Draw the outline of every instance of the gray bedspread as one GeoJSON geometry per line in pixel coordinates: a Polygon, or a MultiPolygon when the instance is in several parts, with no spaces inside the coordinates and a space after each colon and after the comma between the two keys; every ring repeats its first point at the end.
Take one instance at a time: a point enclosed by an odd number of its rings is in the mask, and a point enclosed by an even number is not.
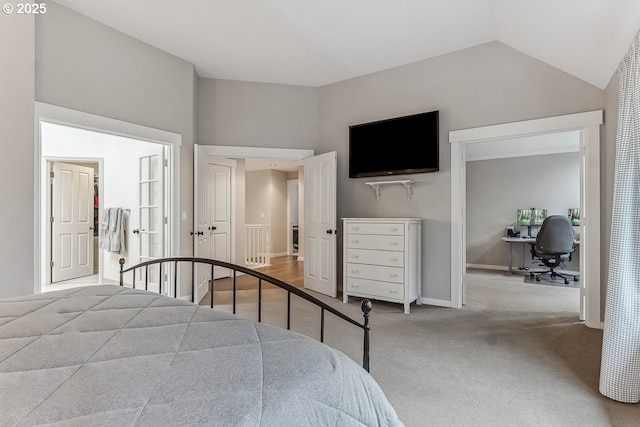
{"type": "Polygon", "coordinates": [[[78,288],[0,301],[0,425],[36,425],[49,424],[78,426],[101,425],[118,426],[141,425],[291,426],[393,426],[402,424],[376,382],[364,369],[344,354],[303,335],[268,325],[241,319],[233,315],[144,291],[107,285],[78,288]]]}

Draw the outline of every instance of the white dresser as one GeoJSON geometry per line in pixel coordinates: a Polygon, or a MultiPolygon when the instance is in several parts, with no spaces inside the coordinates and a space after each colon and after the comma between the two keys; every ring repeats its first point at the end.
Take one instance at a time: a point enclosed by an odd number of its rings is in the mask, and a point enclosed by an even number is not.
{"type": "Polygon", "coordinates": [[[421,284],[421,228],[422,220],[418,218],[343,218],[343,301],[347,304],[349,296],[355,296],[404,304],[404,313],[410,313],[410,303],[414,301],[420,304],[421,284]]]}

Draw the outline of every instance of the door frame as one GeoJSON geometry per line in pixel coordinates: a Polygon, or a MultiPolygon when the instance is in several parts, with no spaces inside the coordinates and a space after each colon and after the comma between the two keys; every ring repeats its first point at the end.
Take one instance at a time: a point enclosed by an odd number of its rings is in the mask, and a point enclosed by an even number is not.
{"type": "Polygon", "coordinates": [[[451,307],[461,308],[464,300],[464,287],[466,264],[466,147],[474,143],[570,131],[580,131],[581,175],[580,196],[581,217],[580,234],[581,296],[584,300],[585,313],[581,313],[584,317],[586,326],[594,328],[602,328],[600,296],[601,280],[600,263],[600,126],[603,122],[603,110],[587,112],[453,131],[449,131],[449,142],[451,146],[451,307]]]}
{"type": "MultiPolygon", "coordinates": [[[[230,146],[214,145],[206,145],[198,144],[197,146],[206,154],[210,156],[235,159],[240,158],[265,158],[278,159],[301,160],[314,156],[314,150],[304,149],[271,148],[265,147],[230,146]]],[[[241,234],[237,228],[234,228],[235,236],[233,244],[236,251],[244,250],[244,242],[238,242],[237,239],[241,234]]],[[[244,227],[244,224],[239,224],[236,220],[236,210],[232,207],[232,222],[236,222],[234,227],[244,227]]],[[[234,186],[232,197],[234,197],[236,189],[234,186]]]]}
{"type": "MultiPolygon", "coordinates": [[[[293,245],[293,232],[292,225],[294,206],[291,194],[294,187],[299,189],[299,179],[288,179],[287,182],[287,253],[289,257],[295,255],[293,245]]],[[[298,218],[298,228],[299,226],[299,216],[298,218]]],[[[299,205],[297,209],[299,212],[299,205]]]]}
{"type": "MultiPolygon", "coordinates": [[[[46,283],[47,274],[43,274],[47,269],[47,225],[48,219],[46,197],[49,182],[47,170],[47,160],[42,155],[42,146],[41,123],[45,122],[107,134],[135,139],[164,145],[169,147],[170,153],[168,164],[168,181],[167,195],[169,202],[169,243],[170,253],[166,256],[173,256],[180,252],[180,148],[182,144],[182,134],[175,133],[93,114],[41,102],[34,101],[34,133],[35,137],[34,150],[35,173],[34,184],[34,293],[40,293],[46,283]]],[[[99,173],[104,176],[102,168],[99,173]]]]}

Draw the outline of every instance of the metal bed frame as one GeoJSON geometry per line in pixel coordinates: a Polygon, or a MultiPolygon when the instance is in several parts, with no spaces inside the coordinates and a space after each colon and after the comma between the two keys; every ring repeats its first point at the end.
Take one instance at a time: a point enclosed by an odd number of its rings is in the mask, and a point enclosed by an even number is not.
{"type": "MultiPolygon", "coordinates": [[[[370,299],[363,299],[361,305],[364,321],[360,323],[322,301],[300,289],[269,275],[242,266],[208,258],[188,257],[167,257],[146,261],[124,269],[125,261],[122,257],[119,261],[120,267],[120,286],[124,286],[124,274],[130,272],[133,276],[132,285],[135,289],[136,277],[136,272],[144,269],[144,289],[148,291],[149,283],[149,274],[150,268],[158,268],[158,277],[162,278],[167,264],[173,265],[173,296],[177,297],[179,265],[185,263],[191,265],[191,277],[192,299],[194,304],[196,268],[199,264],[210,265],[209,290],[211,294],[211,302],[210,307],[214,308],[214,290],[215,284],[214,268],[218,267],[232,270],[233,299],[232,304],[233,314],[236,314],[237,274],[239,272],[249,275],[258,279],[258,322],[262,322],[262,283],[266,282],[287,291],[287,329],[291,330],[291,295],[294,294],[319,307],[321,311],[320,330],[320,342],[324,342],[325,320],[325,312],[329,312],[349,323],[363,330],[363,367],[368,373],[370,369],[369,357],[370,329],[369,319],[372,306],[370,299]]],[[[158,293],[163,294],[162,281],[158,293]]]]}

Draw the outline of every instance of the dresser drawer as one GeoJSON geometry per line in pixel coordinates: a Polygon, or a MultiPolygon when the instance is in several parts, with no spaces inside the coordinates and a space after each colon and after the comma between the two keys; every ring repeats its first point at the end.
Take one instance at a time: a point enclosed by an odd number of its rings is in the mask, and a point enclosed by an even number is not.
{"type": "Polygon", "coordinates": [[[354,278],[348,278],[346,287],[348,292],[352,294],[357,294],[386,299],[392,299],[403,300],[404,296],[404,285],[401,283],[392,283],[380,281],[354,278]]]}
{"type": "Polygon", "coordinates": [[[346,242],[347,248],[355,248],[379,250],[404,251],[404,237],[401,235],[397,236],[381,235],[370,235],[348,234],[346,237],[346,242]]]}
{"type": "Polygon", "coordinates": [[[420,263],[421,257],[421,218],[388,218],[343,218],[343,266],[342,270],[343,302],[348,303],[350,295],[403,304],[405,313],[409,314],[411,302],[421,303],[421,279],[422,273],[420,263]]]}
{"type": "Polygon", "coordinates": [[[386,235],[404,235],[404,228],[403,224],[399,223],[369,223],[363,222],[361,223],[349,223],[347,226],[346,232],[350,234],[352,233],[363,234],[386,235]]]}
{"type": "Polygon", "coordinates": [[[404,252],[381,251],[379,250],[355,249],[348,249],[346,261],[349,262],[379,265],[395,267],[404,267],[404,252]]]}
{"type": "Polygon", "coordinates": [[[397,267],[390,267],[375,265],[348,263],[346,267],[346,271],[347,277],[361,278],[398,283],[404,283],[404,269],[397,267]]]}

